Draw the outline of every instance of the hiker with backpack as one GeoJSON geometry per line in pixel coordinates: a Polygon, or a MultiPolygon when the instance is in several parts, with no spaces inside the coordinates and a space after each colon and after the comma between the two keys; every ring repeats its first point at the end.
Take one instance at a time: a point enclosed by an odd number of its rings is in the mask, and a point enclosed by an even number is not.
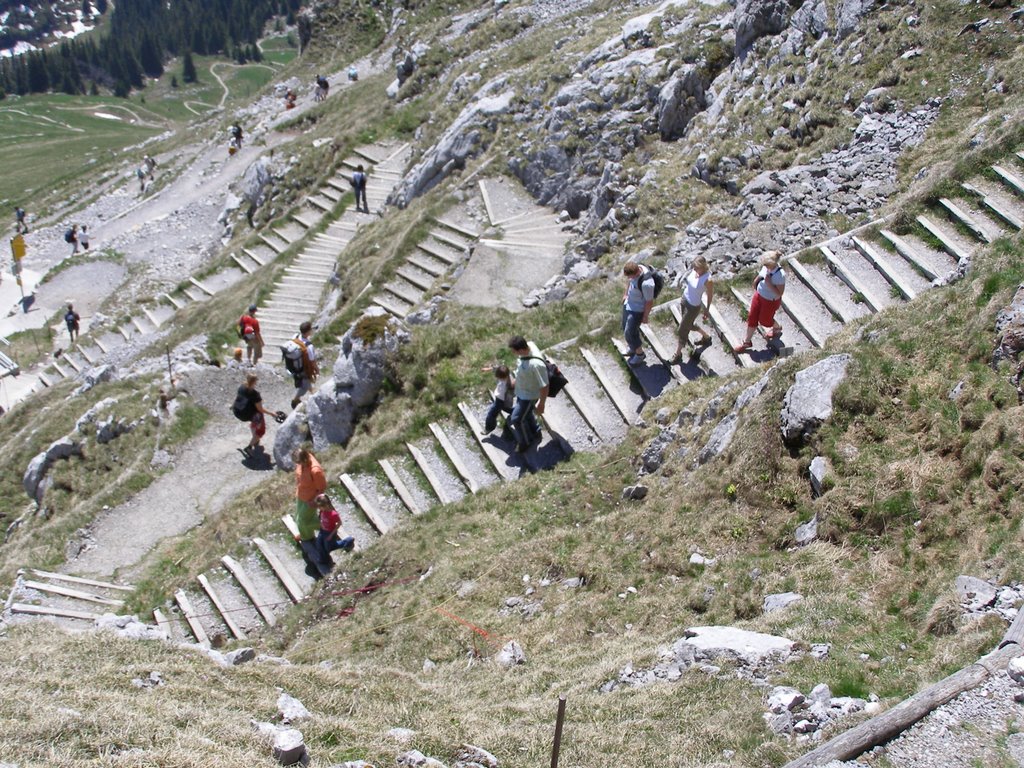
{"type": "Polygon", "coordinates": [[[26,234],[30,231],[27,225],[26,212],[22,207],[18,206],[15,210],[16,224],[16,234],[26,234]]]}
{"type": "Polygon", "coordinates": [[[314,100],[317,102],[321,102],[325,100],[328,94],[329,84],[326,78],[319,74],[316,75],[315,85],[314,100]]]}
{"type": "Polygon", "coordinates": [[[64,232],[64,241],[72,246],[72,250],[70,256],[76,255],[79,251],[78,229],[78,225],[74,224],[64,232]]]}
{"type": "Polygon", "coordinates": [[[369,211],[366,194],[367,180],[363,165],[359,164],[356,171],[352,175],[351,180],[351,184],[355,194],[356,210],[369,214],[369,211]],[[362,201],[362,208],[360,208],[360,201],[362,201]]]}
{"type": "Polygon", "coordinates": [[[709,321],[709,312],[714,293],[709,266],[705,256],[698,255],[693,260],[691,270],[684,279],[681,307],[682,318],[678,330],[678,338],[676,351],[669,363],[676,364],[681,362],[683,347],[690,344],[689,337],[691,331],[695,330],[701,334],[701,340],[694,347],[694,356],[698,355],[698,350],[711,346],[712,337],[700,326],[695,323],[697,316],[703,310],[704,321],[709,321]],[[703,304],[703,295],[707,295],[707,305],[703,304]]]}
{"type": "Polygon", "coordinates": [[[752,347],[752,338],[757,326],[770,329],[764,335],[767,340],[778,340],[782,334],[782,327],[775,318],[776,313],[781,306],[785,286],[786,276],[779,263],[781,252],[772,250],[765,252],[760,259],[761,268],[753,283],[754,292],[748,312],[746,334],[743,342],[735,346],[733,351],[738,354],[749,351],[752,347]]]}
{"type": "Polygon", "coordinates": [[[515,375],[515,401],[508,421],[516,441],[516,453],[524,453],[541,440],[541,429],[535,414],[543,415],[549,391],[549,379],[547,365],[543,359],[532,355],[528,342],[521,336],[516,336],[509,340],[508,346],[519,359],[515,375]]]}
{"type": "Polygon", "coordinates": [[[254,366],[258,363],[262,355],[264,345],[259,322],[256,317],[257,305],[250,304],[246,313],[241,316],[238,322],[238,334],[246,343],[246,353],[247,363],[254,366]]]}
{"type": "Polygon", "coordinates": [[[642,346],[641,325],[646,324],[655,298],[663,286],[664,280],[660,273],[648,266],[629,260],[623,265],[623,275],[628,279],[623,297],[621,323],[628,352],[627,363],[632,366],[642,364],[646,356],[642,346]]]}
{"type": "Polygon", "coordinates": [[[306,321],[300,325],[299,332],[286,345],[282,346],[282,354],[286,368],[293,378],[296,389],[291,405],[293,410],[298,406],[302,398],[312,387],[318,376],[319,370],[315,349],[309,336],[312,330],[312,322],[306,321]]]}
{"type": "Polygon", "coordinates": [[[251,459],[260,447],[261,438],[266,434],[266,416],[274,418],[277,423],[283,423],[286,417],[282,411],[273,412],[263,407],[261,395],[255,386],[258,380],[256,373],[248,373],[245,379],[245,383],[237,390],[236,398],[232,406],[232,413],[239,420],[249,422],[251,437],[248,445],[240,450],[246,459],[251,459]]]}
{"type": "Polygon", "coordinates": [[[69,302],[67,305],[67,310],[64,316],[64,320],[66,324],[70,337],[71,343],[74,344],[78,339],[80,327],[80,317],[78,313],[74,311],[73,305],[69,302]]]}

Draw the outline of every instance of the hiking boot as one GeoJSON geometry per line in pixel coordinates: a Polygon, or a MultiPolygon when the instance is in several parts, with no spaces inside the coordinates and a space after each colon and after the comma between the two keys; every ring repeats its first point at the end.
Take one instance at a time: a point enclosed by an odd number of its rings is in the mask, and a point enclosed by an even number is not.
{"type": "Polygon", "coordinates": [[[643,363],[645,358],[640,355],[635,354],[627,359],[627,364],[631,366],[637,366],[643,363]]]}
{"type": "Polygon", "coordinates": [[[710,347],[713,341],[710,335],[705,334],[698,342],[695,346],[695,348],[701,348],[710,347]]]}
{"type": "Polygon", "coordinates": [[[672,365],[680,364],[682,361],[682,352],[678,352],[667,362],[672,365]]]}

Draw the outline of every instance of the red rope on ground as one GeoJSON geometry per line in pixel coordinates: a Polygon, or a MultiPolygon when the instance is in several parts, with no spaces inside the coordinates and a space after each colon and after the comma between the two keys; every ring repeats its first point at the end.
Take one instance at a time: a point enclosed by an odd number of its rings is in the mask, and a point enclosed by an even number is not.
{"type": "Polygon", "coordinates": [[[434,610],[443,615],[465,626],[475,633],[482,637],[485,641],[496,647],[500,646],[508,638],[497,636],[458,616],[438,606],[434,610]]]}

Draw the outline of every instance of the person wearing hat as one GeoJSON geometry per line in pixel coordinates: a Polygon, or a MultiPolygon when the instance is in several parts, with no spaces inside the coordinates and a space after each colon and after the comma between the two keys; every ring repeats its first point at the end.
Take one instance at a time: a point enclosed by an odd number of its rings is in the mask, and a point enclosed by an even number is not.
{"type": "Polygon", "coordinates": [[[246,354],[247,362],[251,365],[256,365],[261,358],[264,344],[261,333],[259,322],[256,318],[257,306],[251,303],[246,313],[242,315],[238,323],[238,331],[240,336],[245,342],[247,346],[246,354]]]}

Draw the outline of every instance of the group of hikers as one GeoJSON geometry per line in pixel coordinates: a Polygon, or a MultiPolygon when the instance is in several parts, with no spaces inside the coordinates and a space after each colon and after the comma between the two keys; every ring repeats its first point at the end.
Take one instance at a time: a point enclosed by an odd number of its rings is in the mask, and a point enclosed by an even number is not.
{"type": "MultiPolygon", "coordinates": [[[[783,330],[776,317],[785,290],[786,276],[780,264],[781,252],[772,250],[764,252],[759,260],[760,269],[753,282],[753,296],[747,313],[745,338],[731,350],[736,354],[748,353],[752,348],[752,338],[758,326],[764,329],[763,336],[771,343],[779,343],[783,330]]],[[[668,362],[673,365],[682,362],[683,347],[691,346],[693,357],[699,356],[703,350],[712,344],[711,334],[695,322],[701,313],[705,321],[710,321],[710,311],[714,293],[709,264],[704,256],[696,256],[691,263],[691,268],[681,281],[681,319],[677,334],[677,345],[673,356],[668,362]],[[690,337],[695,330],[700,336],[695,344],[690,337]]],[[[647,355],[643,347],[641,326],[647,324],[654,301],[664,283],[664,278],[653,268],[631,260],[623,265],[623,274],[626,278],[621,317],[621,324],[628,353],[627,362],[631,367],[643,364],[647,355]]]]}

